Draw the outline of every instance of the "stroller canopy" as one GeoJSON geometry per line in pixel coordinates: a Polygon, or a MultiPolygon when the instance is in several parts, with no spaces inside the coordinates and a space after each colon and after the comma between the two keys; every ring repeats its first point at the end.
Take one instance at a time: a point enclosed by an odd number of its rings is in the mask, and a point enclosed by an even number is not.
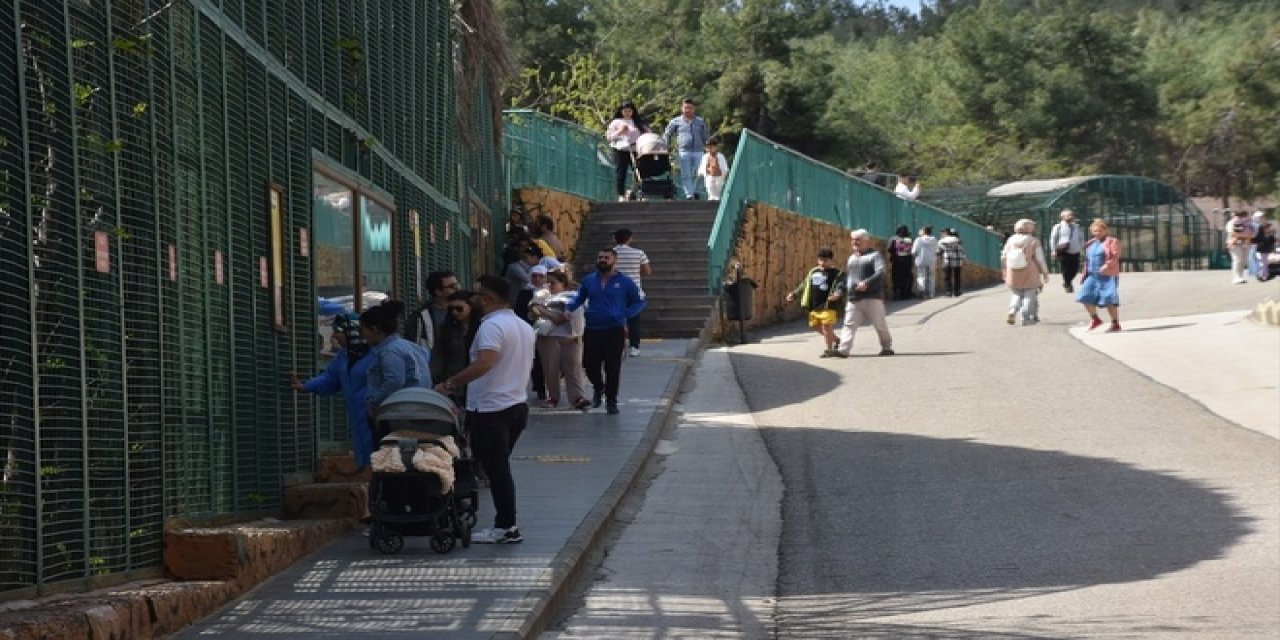
{"type": "Polygon", "coordinates": [[[404,429],[425,430],[442,435],[451,435],[459,430],[458,419],[453,402],[447,397],[428,388],[406,388],[392,394],[376,409],[374,418],[377,423],[387,425],[391,430],[404,429]]]}
{"type": "Polygon", "coordinates": [[[636,143],[636,147],[638,155],[661,154],[668,154],[667,146],[660,135],[649,132],[639,136],[636,143]]]}

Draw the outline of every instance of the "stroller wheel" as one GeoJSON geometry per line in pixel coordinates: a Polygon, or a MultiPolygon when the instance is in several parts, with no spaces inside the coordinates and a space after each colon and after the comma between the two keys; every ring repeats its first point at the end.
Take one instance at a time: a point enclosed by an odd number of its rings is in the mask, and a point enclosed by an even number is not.
{"type": "Polygon", "coordinates": [[[400,551],[404,545],[404,539],[402,535],[395,531],[384,531],[375,536],[371,532],[371,544],[376,545],[376,549],[380,552],[386,555],[394,554],[400,551]]]}
{"type": "Polygon", "coordinates": [[[453,550],[457,542],[452,530],[443,530],[438,532],[431,538],[430,545],[434,552],[441,554],[446,554],[453,550]]]}

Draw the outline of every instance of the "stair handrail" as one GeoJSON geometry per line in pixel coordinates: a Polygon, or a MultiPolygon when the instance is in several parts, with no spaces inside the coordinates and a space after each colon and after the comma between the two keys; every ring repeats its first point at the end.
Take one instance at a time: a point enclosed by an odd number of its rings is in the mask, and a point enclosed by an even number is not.
{"type": "Polygon", "coordinates": [[[732,253],[733,241],[747,207],[755,201],[849,229],[865,228],[874,236],[888,239],[899,225],[906,224],[914,232],[922,226],[932,225],[937,236],[946,227],[954,227],[964,242],[968,261],[992,268],[999,266],[1000,236],[982,226],[923,202],[903,200],[889,190],[861,179],[769,139],[748,129],[744,129],[733,158],[708,242],[708,287],[712,294],[718,293],[724,281],[726,265],[732,253]]]}

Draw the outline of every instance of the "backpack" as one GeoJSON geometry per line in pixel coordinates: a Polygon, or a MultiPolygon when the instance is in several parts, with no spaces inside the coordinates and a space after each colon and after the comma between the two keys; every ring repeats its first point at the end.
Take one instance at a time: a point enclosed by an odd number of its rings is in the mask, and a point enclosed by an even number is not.
{"type": "Polygon", "coordinates": [[[1006,263],[1010,269],[1019,270],[1026,268],[1028,266],[1028,262],[1025,251],[1025,245],[1020,247],[1009,247],[1006,251],[1006,263]]]}

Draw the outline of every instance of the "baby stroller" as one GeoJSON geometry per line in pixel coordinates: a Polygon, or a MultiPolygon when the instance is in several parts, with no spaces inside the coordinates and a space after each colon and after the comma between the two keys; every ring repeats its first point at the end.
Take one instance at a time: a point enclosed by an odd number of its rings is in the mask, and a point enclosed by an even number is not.
{"type": "Polygon", "coordinates": [[[369,534],[369,547],[384,554],[395,554],[404,547],[404,536],[431,536],[430,546],[437,553],[450,553],[460,539],[464,548],[470,546],[472,530],[477,520],[479,487],[460,427],[460,418],[451,399],[427,388],[407,388],[394,393],[374,412],[375,427],[392,434],[382,440],[380,448],[374,455],[372,479],[369,492],[369,509],[372,521],[369,534]]]}
{"type": "Polygon", "coordinates": [[[653,133],[645,133],[640,136],[632,150],[632,162],[635,175],[636,187],[632,192],[632,199],[646,199],[650,197],[659,197],[670,200],[675,198],[675,185],[671,175],[672,169],[668,150],[661,136],[653,133]]]}

